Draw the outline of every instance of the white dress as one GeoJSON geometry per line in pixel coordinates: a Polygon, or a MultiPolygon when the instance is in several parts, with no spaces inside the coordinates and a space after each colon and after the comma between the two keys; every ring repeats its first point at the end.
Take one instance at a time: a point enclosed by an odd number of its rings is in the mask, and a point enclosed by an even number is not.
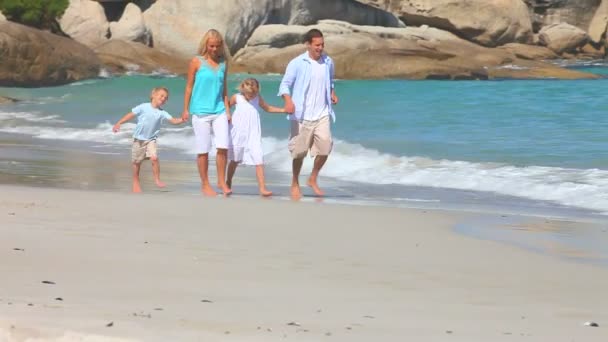
{"type": "Polygon", "coordinates": [[[263,165],[263,156],[261,134],[261,126],[259,112],[259,97],[257,96],[249,101],[242,94],[237,94],[235,111],[232,114],[230,129],[232,143],[232,147],[230,151],[230,160],[238,162],[247,165],[263,165]]]}

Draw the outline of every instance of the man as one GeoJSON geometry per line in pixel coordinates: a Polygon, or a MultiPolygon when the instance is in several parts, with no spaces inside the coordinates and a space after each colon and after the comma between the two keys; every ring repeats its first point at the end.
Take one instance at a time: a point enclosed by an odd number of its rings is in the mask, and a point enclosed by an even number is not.
{"type": "Polygon", "coordinates": [[[333,143],[332,139],[330,118],[335,122],[335,115],[331,105],[339,102],[334,90],[334,65],[332,59],[324,53],[324,40],[322,32],[317,29],[311,29],[303,36],[307,51],[290,61],[280,85],[279,94],[284,99],[286,112],[290,114],[291,134],[289,142],[289,148],[292,158],[292,174],[291,195],[292,199],[298,199],[302,196],[299,184],[299,176],[304,158],[310,149],[311,155],[315,158],[312,172],[307,183],[317,196],[323,196],[324,192],[319,188],[317,178],[331,151],[333,143]]]}

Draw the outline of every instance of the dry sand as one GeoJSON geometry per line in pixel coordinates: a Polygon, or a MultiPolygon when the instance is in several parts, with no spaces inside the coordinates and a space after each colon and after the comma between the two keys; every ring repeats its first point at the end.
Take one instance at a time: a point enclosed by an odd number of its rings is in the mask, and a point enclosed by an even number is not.
{"type": "Polygon", "coordinates": [[[478,240],[453,233],[452,226],[475,213],[320,204],[256,199],[210,199],[192,195],[164,193],[139,195],[0,186],[0,341],[436,341],[608,341],[608,269],[534,253],[498,242],[478,240]],[[583,326],[585,321],[596,321],[600,327],[583,326]]]}

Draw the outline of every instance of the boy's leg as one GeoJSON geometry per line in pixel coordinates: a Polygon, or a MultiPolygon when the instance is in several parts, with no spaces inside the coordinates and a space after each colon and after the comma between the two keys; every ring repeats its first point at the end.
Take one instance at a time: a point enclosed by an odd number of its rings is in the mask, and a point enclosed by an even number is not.
{"type": "Polygon", "coordinates": [[[237,161],[231,160],[228,166],[226,183],[229,188],[232,188],[232,180],[238,165],[237,161]]]}
{"type": "Polygon", "coordinates": [[[157,144],[155,140],[153,140],[146,143],[146,156],[151,160],[152,166],[152,170],[155,183],[158,187],[162,188],[166,186],[166,183],[161,182],[160,177],[160,165],[158,157],[157,148],[157,144]]]}
{"type": "Polygon", "coordinates": [[[139,178],[141,162],[133,162],[132,165],[132,192],[135,193],[140,193],[142,192],[139,178]]]}
{"type": "Polygon", "coordinates": [[[273,195],[272,194],[272,192],[267,189],[265,184],[264,169],[263,165],[261,163],[260,165],[256,165],[256,175],[259,187],[259,191],[260,195],[265,197],[273,195]]]}

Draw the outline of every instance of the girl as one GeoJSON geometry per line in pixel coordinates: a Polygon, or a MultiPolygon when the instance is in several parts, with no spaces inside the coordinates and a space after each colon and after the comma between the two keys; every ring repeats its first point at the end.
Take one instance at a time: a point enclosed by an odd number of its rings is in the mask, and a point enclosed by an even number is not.
{"type": "Polygon", "coordinates": [[[235,105],[235,110],[232,116],[231,129],[230,129],[233,147],[231,151],[227,180],[228,186],[232,187],[232,179],[237,167],[241,163],[247,165],[255,165],[256,169],[256,175],[259,187],[259,193],[263,196],[269,196],[273,193],[266,188],[264,177],[262,144],[261,137],[261,129],[259,113],[260,107],[267,112],[276,113],[285,113],[285,109],[268,105],[259,94],[259,82],[253,78],[247,78],[240,85],[238,89],[239,93],[232,96],[230,100],[230,106],[235,105]]]}
{"type": "Polygon", "coordinates": [[[195,148],[197,155],[197,164],[202,185],[201,190],[205,195],[212,196],[218,195],[210,185],[208,177],[208,158],[212,143],[212,135],[217,151],[216,159],[218,186],[225,196],[232,192],[225,180],[227,157],[230,136],[229,131],[230,109],[228,105],[227,82],[226,83],[227,73],[226,49],[222,35],[217,30],[211,29],[203,37],[199,46],[199,55],[192,59],[189,66],[185,91],[182,119],[186,121],[192,114],[192,122],[195,138],[195,148]]]}

